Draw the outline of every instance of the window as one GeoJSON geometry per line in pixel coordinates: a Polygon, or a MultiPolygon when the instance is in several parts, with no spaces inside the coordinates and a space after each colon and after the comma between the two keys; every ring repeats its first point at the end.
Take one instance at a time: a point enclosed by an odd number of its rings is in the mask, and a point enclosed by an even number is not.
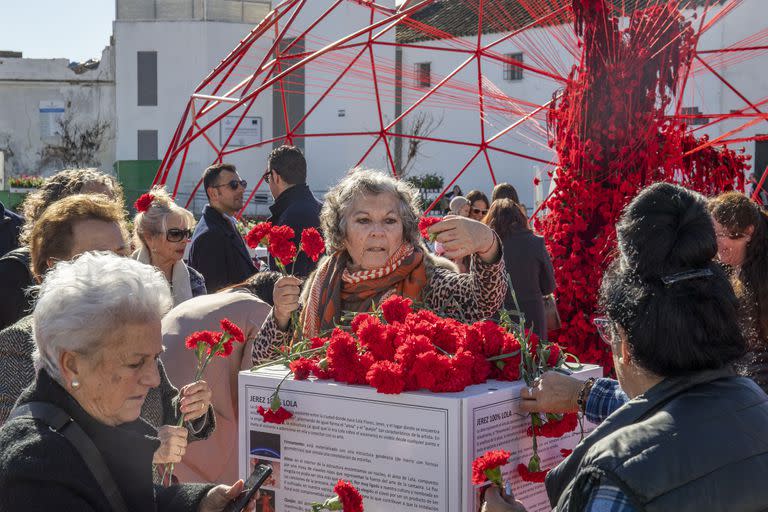
{"type": "Polygon", "coordinates": [[[139,51],[137,54],[137,76],[138,106],[158,106],[158,96],[157,91],[158,87],[157,58],[157,51],[139,51]]]}
{"type": "MultiPolygon", "coordinates": [[[[686,124],[690,126],[697,125],[705,125],[709,123],[709,119],[705,117],[697,117],[693,118],[689,118],[685,119],[686,124]]],[[[682,115],[698,116],[702,114],[698,107],[694,106],[695,107],[684,107],[680,110],[682,115]]]]}
{"type": "MultiPolygon", "coordinates": [[[[503,78],[507,81],[517,81],[523,79],[523,68],[511,62],[507,61],[503,63],[503,78]]],[[[523,61],[523,53],[512,53],[510,54],[505,54],[505,59],[513,60],[522,63],[523,61]]]]}
{"type": "Polygon", "coordinates": [[[431,87],[431,62],[425,62],[423,63],[416,63],[415,66],[416,86],[420,88],[427,88],[431,87]]]}
{"type": "Polygon", "coordinates": [[[158,130],[138,130],[137,151],[137,160],[158,160],[158,130]]]}

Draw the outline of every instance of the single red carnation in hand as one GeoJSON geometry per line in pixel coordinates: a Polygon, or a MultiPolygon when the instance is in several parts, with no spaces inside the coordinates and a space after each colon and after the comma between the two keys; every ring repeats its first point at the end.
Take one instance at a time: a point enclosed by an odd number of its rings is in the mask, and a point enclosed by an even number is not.
{"type": "MultiPolygon", "coordinates": [[[[552,438],[557,438],[561,437],[567,433],[575,430],[578,425],[578,418],[577,413],[565,413],[560,420],[553,420],[551,419],[542,425],[536,427],[535,432],[537,436],[552,438]]],[[[527,435],[532,438],[533,430],[530,425],[527,429],[527,435]]]]}
{"type": "Polygon", "coordinates": [[[517,467],[518,472],[522,480],[528,482],[535,482],[540,483],[544,482],[549,469],[542,471],[538,471],[534,472],[530,471],[527,466],[523,464],[519,464],[517,467]]]}
{"type": "Polygon", "coordinates": [[[216,333],[209,331],[196,331],[189,335],[186,339],[186,347],[191,350],[197,350],[198,346],[198,343],[202,342],[210,347],[215,346],[218,342],[220,338],[218,337],[216,333]]]}
{"type": "Polygon", "coordinates": [[[302,231],[301,240],[301,249],[313,262],[317,262],[319,258],[325,251],[325,243],[319,232],[314,228],[307,228],[302,231]]]}
{"type": "Polygon", "coordinates": [[[284,266],[291,264],[297,255],[297,249],[293,240],[295,236],[294,230],[289,226],[272,226],[268,236],[268,251],[278,262],[284,266]]]}
{"type": "Polygon", "coordinates": [[[361,495],[351,483],[340,480],[335,486],[334,491],[337,495],[342,505],[342,512],[364,512],[363,499],[361,495]]]}
{"type": "Polygon", "coordinates": [[[245,339],[243,331],[235,324],[227,318],[223,318],[220,322],[221,327],[223,331],[230,335],[231,339],[240,343],[244,343],[245,339]]]}
{"type": "Polygon", "coordinates": [[[389,394],[399,394],[404,390],[405,386],[404,372],[400,366],[390,361],[378,361],[371,366],[366,375],[366,380],[368,384],[377,389],[378,393],[389,394]]]}
{"type": "Polygon", "coordinates": [[[248,246],[252,248],[255,248],[260,245],[269,234],[272,228],[271,222],[263,222],[254,226],[246,235],[245,240],[248,246]]]}
{"type": "Polygon", "coordinates": [[[265,423],[269,423],[282,424],[293,416],[293,414],[281,406],[277,411],[274,411],[270,408],[265,409],[262,405],[257,408],[258,415],[259,414],[262,416],[265,423]]]}
{"type": "Polygon", "coordinates": [[[428,228],[435,224],[443,220],[439,217],[422,217],[419,221],[418,227],[423,238],[431,241],[431,236],[428,232],[428,228]]]}
{"type": "Polygon", "coordinates": [[[295,380],[306,380],[309,376],[311,372],[316,364],[314,361],[303,357],[291,362],[289,365],[290,370],[293,372],[295,380]]]}
{"type": "MultiPolygon", "coordinates": [[[[495,450],[487,452],[473,461],[472,466],[472,483],[479,486],[489,480],[489,476],[486,472],[491,472],[498,469],[502,466],[508,463],[511,453],[504,450],[495,450]]],[[[500,479],[500,470],[499,472],[499,481],[500,479]]]]}
{"type": "Polygon", "coordinates": [[[400,323],[404,322],[407,316],[412,312],[411,307],[413,302],[411,299],[402,297],[397,295],[392,295],[381,303],[381,306],[384,318],[388,323],[400,323]]]}
{"type": "Polygon", "coordinates": [[[148,193],[144,193],[134,202],[134,207],[136,211],[141,213],[146,212],[150,208],[152,203],[154,199],[154,195],[148,193]]]}

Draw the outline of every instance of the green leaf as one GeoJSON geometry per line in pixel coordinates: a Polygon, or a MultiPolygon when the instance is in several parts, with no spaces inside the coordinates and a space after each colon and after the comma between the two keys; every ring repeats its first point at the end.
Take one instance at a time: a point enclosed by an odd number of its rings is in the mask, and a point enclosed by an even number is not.
{"type": "Polygon", "coordinates": [[[270,409],[275,412],[282,406],[281,401],[279,397],[278,393],[276,393],[272,395],[272,396],[270,404],[270,409]]]}
{"type": "Polygon", "coordinates": [[[528,464],[528,470],[532,472],[536,472],[540,471],[541,466],[541,462],[539,457],[537,454],[533,454],[528,464]]]}

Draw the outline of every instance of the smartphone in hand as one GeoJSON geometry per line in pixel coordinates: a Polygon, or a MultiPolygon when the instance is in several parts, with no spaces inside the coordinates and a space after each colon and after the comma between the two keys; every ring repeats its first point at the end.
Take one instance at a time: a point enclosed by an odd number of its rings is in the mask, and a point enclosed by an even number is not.
{"type": "Polygon", "coordinates": [[[240,512],[244,510],[248,503],[270,475],[272,474],[272,466],[264,464],[257,464],[251,474],[245,482],[244,491],[234,500],[225,507],[224,512],[240,512]]]}

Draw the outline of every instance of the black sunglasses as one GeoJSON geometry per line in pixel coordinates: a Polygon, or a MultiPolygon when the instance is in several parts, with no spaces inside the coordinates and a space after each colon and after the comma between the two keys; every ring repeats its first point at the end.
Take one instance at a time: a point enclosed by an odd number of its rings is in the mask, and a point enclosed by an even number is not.
{"type": "Polygon", "coordinates": [[[472,208],[472,212],[475,214],[480,214],[484,215],[487,214],[488,210],[489,209],[486,209],[472,208]]]}
{"type": "Polygon", "coordinates": [[[179,242],[185,239],[189,241],[192,237],[193,233],[191,229],[187,229],[171,228],[166,231],[166,240],[169,242],[179,242]]]}
{"type": "Polygon", "coordinates": [[[269,184],[272,173],[272,172],[273,171],[269,170],[265,172],[262,177],[265,183],[269,184]]]}
{"type": "Polygon", "coordinates": [[[213,188],[217,188],[225,186],[229,186],[233,191],[238,189],[239,186],[242,186],[245,190],[247,187],[247,180],[238,180],[234,179],[229,182],[213,186],[213,188]]]}

